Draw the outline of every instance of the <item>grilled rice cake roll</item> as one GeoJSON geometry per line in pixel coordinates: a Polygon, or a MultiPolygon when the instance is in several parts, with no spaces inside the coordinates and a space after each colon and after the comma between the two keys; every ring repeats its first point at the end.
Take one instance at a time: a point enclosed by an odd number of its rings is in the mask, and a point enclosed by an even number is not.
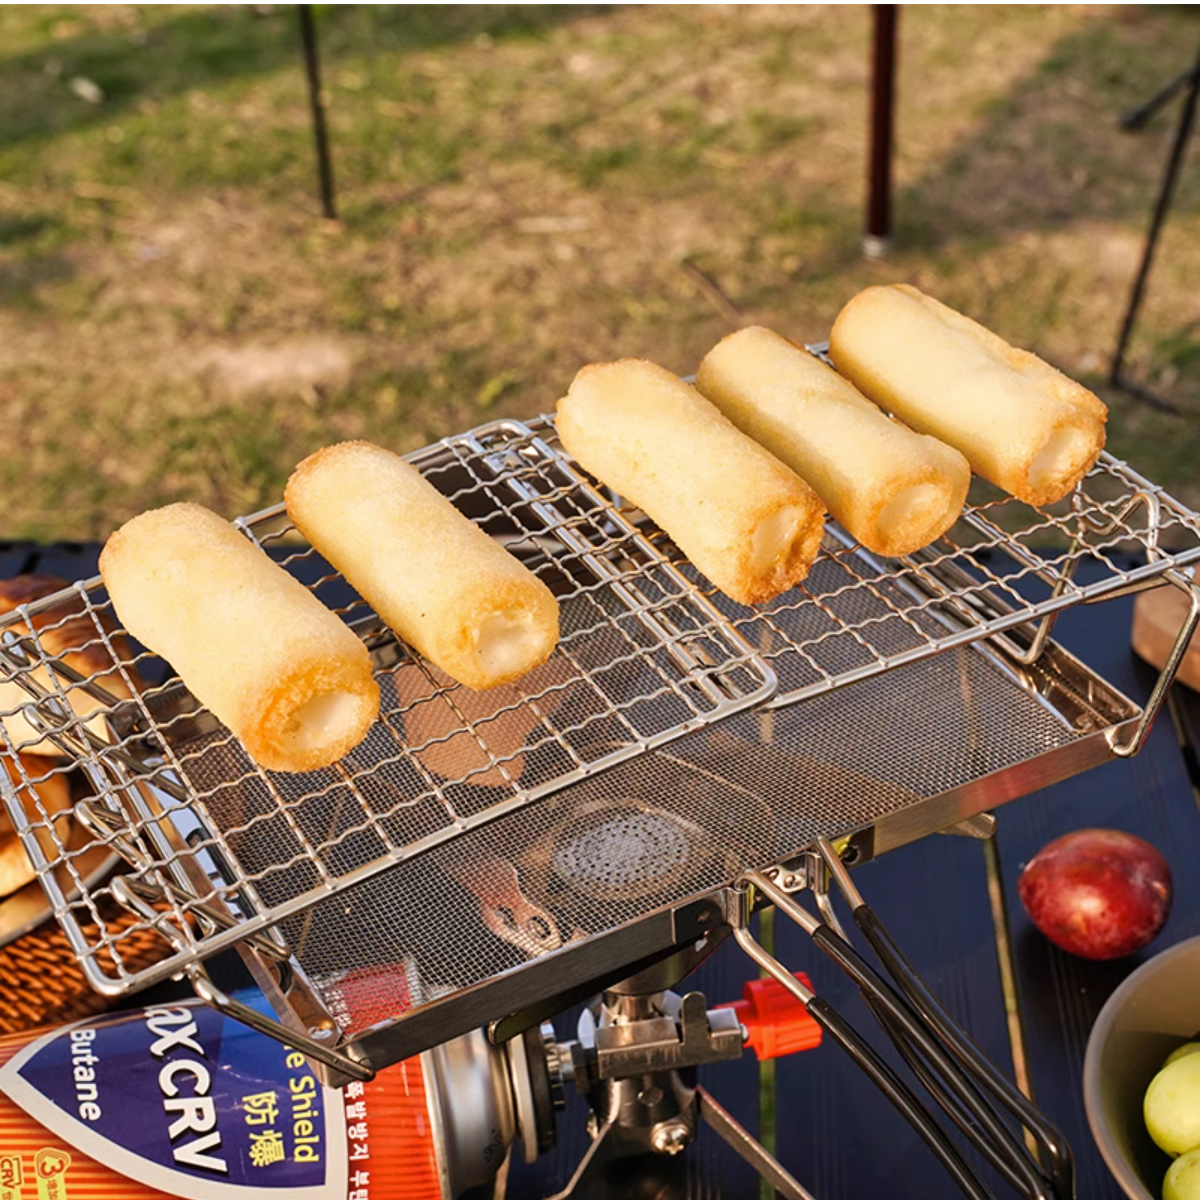
{"type": "MultiPolygon", "coordinates": [[[[33,631],[47,658],[63,664],[105,690],[116,702],[129,697],[143,686],[136,670],[129,662],[128,644],[105,614],[95,611],[90,615],[80,594],[66,591],[70,586],[68,580],[45,573],[28,573],[0,580],[0,614],[8,614],[20,607],[63,593],[62,597],[25,620],[6,626],[18,634],[33,631]]],[[[28,721],[22,710],[31,698],[28,692],[12,679],[0,680],[0,711],[9,744],[23,751],[57,755],[61,751],[28,721]]],[[[112,706],[46,665],[40,664],[29,668],[31,679],[51,694],[61,687],[75,713],[97,737],[108,739],[103,713],[112,706]]]]}
{"type": "Polygon", "coordinates": [[[745,605],[766,602],[805,578],[820,547],[826,512],[816,492],[781,461],[742,432],[694,388],[663,368],[645,360],[628,359],[583,367],[557,406],[557,428],[564,446],[590,473],[647,513],[672,538],[697,569],[730,598],[745,605]]]}
{"type": "Polygon", "coordinates": [[[512,682],[547,659],[558,642],[559,604],[546,584],[460,511],[411,465],[392,452],[363,440],[326,447],[301,462],[286,485],[285,500],[289,516],[306,538],[346,579],[400,638],[458,682],[478,691],[512,682]]]}
{"type": "Polygon", "coordinates": [[[704,357],[697,374],[697,388],[737,426],[811,484],[835,518],[867,549],[884,556],[906,555],[930,543],[947,530],[961,512],[972,474],[964,455],[932,437],[916,433],[888,417],[851,384],[810,353],[767,328],[750,326],[726,337],[704,357]]]}
{"type": "Polygon", "coordinates": [[[181,503],[140,514],[111,535],[100,557],[100,570],[116,611],[128,632],[172,665],[195,696],[240,739],[251,759],[266,769],[291,772],[314,770],[335,763],[365,737],[380,707],[368,651],[353,631],[297,580],[224,519],[197,504],[181,503]]]}
{"type": "Polygon", "coordinates": [[[1095,462],[1104,446],[1107,409],[1095,395],[1030,353],[1015,348],[979,324],[907,285],[869,287],[849,302],[836,319],[829,341],[834,365],[869,398],[917,430],[939,438],[963,452],[975,472],[1021,500],[1033,505],[1051,504],[1069,494],[1095,462]]]}
{"type": "MultiPolygon", "coordinates": [[[[47,860],[53,861],[63,856],[55,838],[64,845],[70,834],[71,797],[69,784],[65,775],[52,773],[58,764],[49,757],[20,754],[21,771],[9,755],[4,755],[4,764],[11,784],[47,860]]],[[[9,895],[35,880],[36,872],[24,845],[14,829],[4,802],[0,801],[0,898],[9,895]]]]}

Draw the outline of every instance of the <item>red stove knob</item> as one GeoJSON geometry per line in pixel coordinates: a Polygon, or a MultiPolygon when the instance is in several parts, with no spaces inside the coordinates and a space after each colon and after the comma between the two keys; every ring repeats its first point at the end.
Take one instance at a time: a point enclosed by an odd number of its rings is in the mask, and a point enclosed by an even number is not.
{"type": "MultiPolygon", "coordinates": [[[[822,1027],[810,1016],[804,1006],[780,983],[773,979],[753,979],[743,985],[743,999],[716,1006],[732,1009],[748,1033],[747,1044],[755,1053],[759,1062],[813,1048],[821,1044],[822,1027]]],[[[806,974],[797,971],[795,978],[811,991],[811,985],[806,974]]]]}

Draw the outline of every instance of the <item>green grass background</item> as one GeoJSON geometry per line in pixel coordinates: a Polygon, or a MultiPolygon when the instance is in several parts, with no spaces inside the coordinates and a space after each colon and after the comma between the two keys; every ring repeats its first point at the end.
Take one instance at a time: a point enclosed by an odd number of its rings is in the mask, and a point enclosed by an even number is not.
{"type": "Polygon", "coordinates": [[[321,220],[295,7],[0,6],[0,407],[9,441],[0,460],[0,536],[99,539],[134,512],[178,498],[196,499],[231,517],[275,502],[294,463],[324,443],[361,435],[405,451],[492,417],[547,412],[584,363],[637,354],[688,374],[709,346],[738,323],[765,322],[798,339],[821,340],[842,303],[870,282],[913,281],[1095,388],[1111,406],[1109,448],[1195,506],[1200,343],[1200,171],[1194,147],[1184,170],[1130,355],[1130,375],[1174,406],[1168,413],[1106,386],[1109,364],[1179,108],[1174,104],[1137,136],[1121,132],[1117,118],[1191,64],[1199,24],[1190,6],[925,6],[900,9],[894,250],[879,262],[861,256],[871,20],[863,6],[578,6],[318,7],[317,17],[341,221],[321,220]],[[313,356],[335,358],[338,369],[303,371],[313,356]],[[229,361],[261,367],[251,385],[229,361]]]}

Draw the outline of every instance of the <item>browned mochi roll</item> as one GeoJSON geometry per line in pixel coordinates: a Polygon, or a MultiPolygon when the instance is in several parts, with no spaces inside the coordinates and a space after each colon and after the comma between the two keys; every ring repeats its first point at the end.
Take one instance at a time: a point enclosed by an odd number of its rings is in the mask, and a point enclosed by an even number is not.
{"type": "Polygon", "coordinates": [[[379,693],[368,652],[356,634],[304,586],[229,523],[201,505],[178,503],[138,515],[109,537],[100,559],[101,573],[117,614],[129,633],[173,666],[193,694],[240,739],[250,757],[263,768],[292,772],[312,771],[336,762],[365,737],[379,710],[379,693]]]}
{"type": "Polygon", "coordinates": [[[769,450],[813,486],[836,519],[867,549],[884,556],[905,555],[925,546],[945,532],[961,513],[972,473],[961,453],[930,436],[919,434],[887,416],[852,385],[809,352],[768,329],[750,326],[727,336],[703,358],[697,374],[697,388],[740,429],[769,450]]]}
{"type": "Polygon", "coordinates": [[[558,640],[558,602],[544,582],[462,513],[410,464],[392,452],[362,440],[325,447],[298,464],[285,489],[286,508],[295,525],[403,640],[461,684],[479,690],[510,683],[548,659],[558,640]]]}
{"type": "Polygon", "coordinates": [[[844,306],[830,333],[830,352],[837,369],[871,399],[915,429],[938,438],[963,452],[975,472],[1029,505],[1051,504],[1067,495],[1094,464],[1104,446],[1107,408],[1095,395],[1031,353],[1015,348],[982,326],[906,284],[869,287],[844,306]]]}
{"type": "MultiPolygon", "coordinates": [[[[6,626],[19,634],[33,631],[44,654],[104,689],[116,702],[132,695],[127,679],[139,691],[142,683],[130,662],[126,641],[103,613],[87,614],[80,594],[69,590],[68,580],[44,573],[31,573],[0,580],[0,614],[7,614],[26,604],[37,608],[28,620],[6,626]],[[101,628],[120,662],[119,667],[103,638],[101,628]],[[53,598],[55,602],[40,606],[37,602],[53,598]]],[[[0,680],[0,711],[9,743],[21,750],[54,755],[60,750],[29,723],[23,710],[31,695],[13,679],[0,680]]],[[[79,684],[73,684],[47,664],[30,667],[31,679],[51,694],[62,688],[74,711],[97,737],[108,737],[103,716],[109,705],[79,684]]]]}
{"type": "MultiPolygon", "coordinates": [[[[3,758],[9,780],[47,860],[51,862],[62,858],[62,849],[54,842],[65,843],[70,834],[71,790],[65,775],[54,773],[57,764],[54,759],[33,755],[19,754],[20,770],[7,753],[3,758]]],[[[34,880],[36,872],[24,845],[15,831],[4,803],[0,800],[0,897],[8,896],[34,880]]]]}
{"type": "Polygon", "coordinates": [[[666,531],[695,566],[728,597],[745,605],[768,601],[805,578],[820,547],[826,511],[813,489],[767,450],[738,430],[715,406],[671,372],[646,360],[628,359],[583,367],[558,405],[556,423],[564,447],[584,468],[637,506],[666,531]]]}

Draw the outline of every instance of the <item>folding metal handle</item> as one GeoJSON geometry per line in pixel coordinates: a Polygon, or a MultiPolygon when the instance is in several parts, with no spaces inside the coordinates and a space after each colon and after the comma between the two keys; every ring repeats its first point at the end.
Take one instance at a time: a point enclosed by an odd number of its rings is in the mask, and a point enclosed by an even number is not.
{"type": "Polygon", "coordinates": [[[1057,1195],[1066,1197],[1074,1195],[1074,1167],[1070,1148],[1062,1134],[986,1057],[945,1011],[900,950],[878,917],[861,896],[832,845],[822,837],[815,845],[831,877],[851,908],[856,924],[912,1007],[945,1044],[947,1049],[968,1072],[1032,1134],[1039,1146],[1057,1195]]]}
{"type": "Polygon", "coordinates": [[[936,1029],[950,1052],[1034,1137],[1040,1146],[1057,1196],[1068,1197],[1074,1194],[1074,1166],[1069,1145],[1058,1129],[1021,1093],[1007,1080],[942,1009],[869,908],[865,906],[855,911],[856,922],[906,996],[930,1025],[936,1029]]]}
{"type": "MultiPolygon", "coordinates": [[[[938,1005],[857,892],[831,845],[820,839],[816,848],[854,911],[854,918],[897,988],[882,978],[838,931],[800,906],[789,893],[764,874],[751,873],[744,877],[745,893],[758,892],[803,928],[818,946],[855,982],[874,1017],[941,1110],[1008,1183],[1022,1195],[1041,1200],[1065,1200],[1074,1195],[1071,1153],[1060,1133],[986,1059],[938,1005]],[[1021,1135],[1009,1125],[997,1104],[1034,1135],[1047,1165],[1043,1166],[1031,1155],[1021,1135]]],[[[880,1087],[935,1152],[968,1196],[992,1195],[972,1172],[961,1173],[962,1160],[940,1125],[911,1092],[897,1094],[898,1078],[862,1056],[863,1043],[843,1023],[828,1024],[819,1001],[808,1009],[880,1087]]],[[[756,962],[786,986],[786,970],[753,941],[747,929],[749,902],[745,902],[734,932],[738,940],[756,962]]]]}
{"type": "Polygon", "coordinates": [[[1140,752],[1181,665],[1192,637],[1200,623],[1200,585],[1179,571],[1171,569],[1163,573],[1163,578],[1185,592],[1189,600],[1189,609],[1170,652],[1160,672],[1137,725],[1127,740],[1120,740],[1118,729],[1110,730],[1106,736],[1113,753],[1121,757],[1128,757],[1140,752]]]}
{"type": "MultiPolygon", "coordinates": [[[[202,963],[194,962],[186,966],[185,973],[199,999],[269,1037],[301,1052],[326,1068],[326,1077],[332,1087],[349,1080],[367,1081],[376,1074],[371,1066],[339,1049],[330,1041],[323,1040],[316,1031],[293,1029],[228,995],[216,986],[202,963]]],[[[124,907],[145,919],[174,949],[181,951],[187,949],[188,937],[169,914],[158,913],[153,906],[156,889],[145,880],[139,881],[130,876],[118,876],[112,885],[112,896],[124,907]]],[[[266,950],[270,959],[279,964],[279,950],[264,938],[254,940],[252,948],[261,954],[266,950]]],[[[157,895],[166,896],[165,889],[157,895]]]]}
{"type": "Polygon", "coordinates": [[[809,1014],[849,1055],[878,1087],[924,1140],[965,1194],[973,1200],[996,1200],[912,1091],[834,1008],[807,988],[757,942],[749,932],[749,889],[745,889],[745,907],[735,915],[734,934],[738,942],[751,958],[802,1003],[809,1014]]]}

